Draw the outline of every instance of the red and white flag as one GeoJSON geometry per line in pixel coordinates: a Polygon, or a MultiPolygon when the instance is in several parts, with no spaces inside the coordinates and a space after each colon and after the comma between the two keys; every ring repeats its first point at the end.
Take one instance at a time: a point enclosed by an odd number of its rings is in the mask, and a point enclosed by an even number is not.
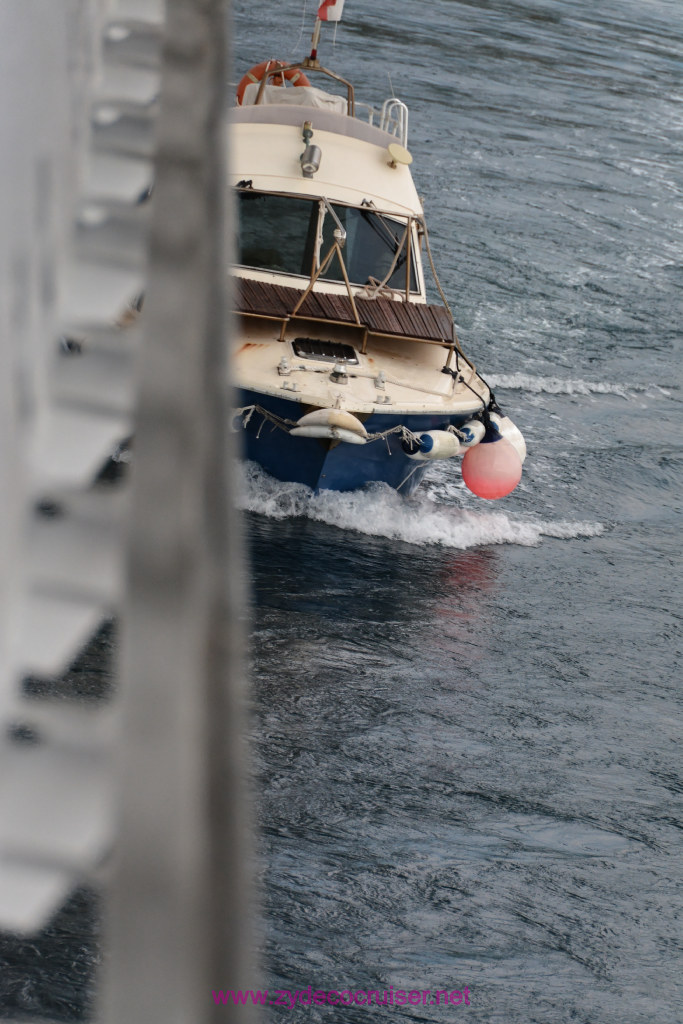
{"type": "Polygon", "coordinates": [[[344,3],[344,0],[323,0],[319,7],[317,17],[321,20],[332,21],[337,22],[341,20],[344,3]]]}

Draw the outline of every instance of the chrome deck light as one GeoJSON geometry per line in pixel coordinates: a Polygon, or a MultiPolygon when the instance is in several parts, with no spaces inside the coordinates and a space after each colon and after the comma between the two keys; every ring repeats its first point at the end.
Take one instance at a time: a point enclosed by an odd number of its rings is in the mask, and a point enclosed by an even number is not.
{"type": "Polygon", "coordinates": [[[311,122],[305,121],[303,128],[303,140],[305,144],[305,149],[300,158],[303,177],[310,178],[319,170],[322,155],[321,150],[317,145],[310,143],[313,135],[311,122]]]}

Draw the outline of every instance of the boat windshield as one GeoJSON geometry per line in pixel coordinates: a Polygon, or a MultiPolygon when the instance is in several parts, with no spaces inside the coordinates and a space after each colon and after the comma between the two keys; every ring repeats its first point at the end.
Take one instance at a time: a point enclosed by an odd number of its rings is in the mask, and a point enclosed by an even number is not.
{"type": "Polygon", "coordinates": [[[318,205],[310,200],[245,190],[238,193],[238,219],[239,223],[238,264],[249,267],[291,274],[310,276],[314,266],[318,217],[318,205]]]}
{"type": "MultiPolygon", "coordinates": [[[[238,192],[239,233],[238,246],[238,262],[241,266],[309,277],[324,259],[333,243],[336,223],[320,201],[253,191],[246,189],[238,192]],[[320,217],[322,243],[318,245],[320,217]]],[[[372,279],[382,281],[390,274],[387,283],[390,287],[404,290],[406,286],[407,221],[380,214],[371,209],[331,204],[347,235],[343,258],[350,281],[356,285],[366,285],[372,279]]],[[[321,278],[325,280],[340,281],[345,280],[336,254],[321,278]]],[[[417,291],[415,268],[411,262],[410,291],[417,291]]]]}

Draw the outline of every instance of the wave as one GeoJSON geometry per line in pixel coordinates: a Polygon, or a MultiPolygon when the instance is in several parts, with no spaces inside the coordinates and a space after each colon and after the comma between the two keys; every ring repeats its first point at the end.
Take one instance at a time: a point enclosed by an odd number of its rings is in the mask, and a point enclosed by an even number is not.
{"type": "Polygon", "coordinates": [[[487,382],[494,388],[526,391],[530,393],[565,394],[571,395],[612,394],[628,399],[638,392],[656,392],[668,398],[670,391],[653,384],[623,384],[548,377],[534,376],[522,373],[487,375],[487,382]]]}
{"type": "Polygon", "coordinates": [[[363,490],[346,493],[324,491],[316,493],[304,485],[275,480],[254,463],[239,463],[238,505],[242,510],[258,513],[274,519],[303,517],[345,530],[372,536],[398,540],[419,546],[432,545],[461,550],[479,546],[497,544],[538,545],[544,537],[563,539],[598,536],[605,528],[599,523],[518,519],[503,512],[482,510],[475,511],[439,505],[426,495],[403,498],[385,484],[371,485],[363,490]]]}

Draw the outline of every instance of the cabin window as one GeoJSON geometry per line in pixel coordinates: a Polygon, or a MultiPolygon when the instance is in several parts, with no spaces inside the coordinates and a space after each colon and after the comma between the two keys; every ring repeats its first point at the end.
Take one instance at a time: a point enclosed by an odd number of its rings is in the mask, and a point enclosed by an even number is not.
{"type": "MultiPolygon", "coordinates": [[[[239,265],[279,273],[291,274],[308,278],[328,252],[333,243],[336,223],[322,203],[317,200],[257,192],[246,188],[238,192],[239,237],[237,247],[239,265]],[[318,224],[322,216],[322,242],[318,249],[318,224]]],[[[333,204],[333,209],[348,234],[342,252],[349,279],[353,285],[366,285],[372,278],[383,282],[396,256],[394,268],[387,282],[390,287],[404,291],[406,286],[406,222],[383,215],[369,208],[355,208],[333,204]]],[[[336,254],[321,279],[332,281],[345,280],[336,254]]],[[[414,263],[410,272],[410,291],[418,291],[414,263]]]]}
{"type": "Polygon", "coordinates": [[[309,277],[313,268],[318,217],[318,204],[310,200],[262,193],[246,190],[238,193],[239,240],[238,245],[238,264],[260,269],[309,277]]]}
{"type": "MultiPolygon", "coordinates": [[[[395,257],[399,253],[392,273],[387,282],[390,287],[404,291],[406,287],[406,222],[394,219],[371,210],[340,206],[332,204],[334,211],[348,234],[342,252],[349,279],[353,284],[366,285],[371,277],[382,282],[390,270],[395,257]]],[[[321,252],[321,260],[332,245],[336,224],[328,213],[323,222],[323,241],[321,252]]],[[[343,281],[344,277],[336,254],[323,277],[328,280],[343,281]]],[[[410,273],[410,291],[418,291],[413,262],[410,273]]]]}

